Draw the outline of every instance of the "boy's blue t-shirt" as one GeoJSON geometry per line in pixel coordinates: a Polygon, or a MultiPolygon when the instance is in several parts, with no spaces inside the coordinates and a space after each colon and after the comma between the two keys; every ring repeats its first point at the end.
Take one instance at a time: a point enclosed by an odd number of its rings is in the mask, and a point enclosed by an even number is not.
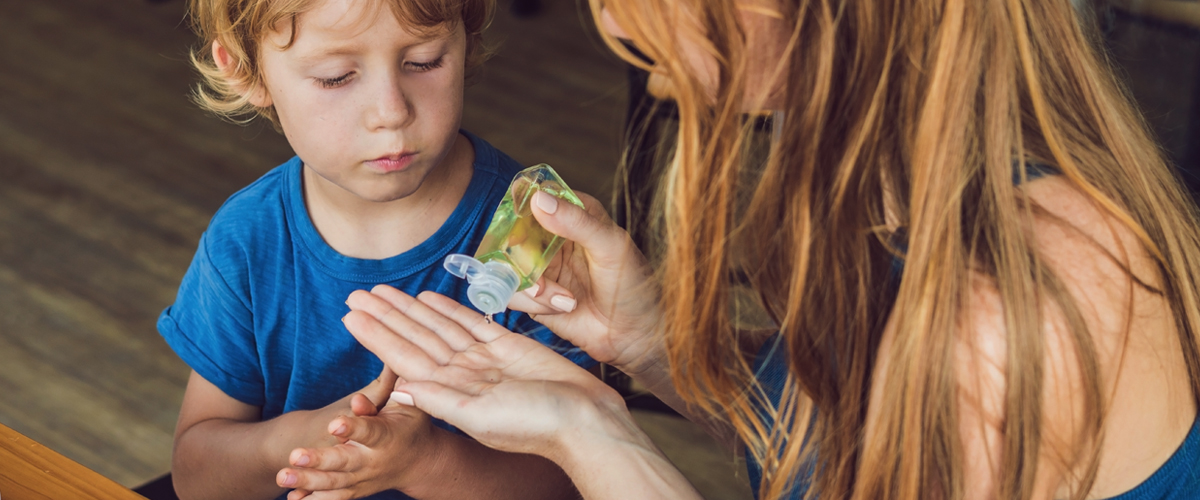
{"type": "MultiPolygon", "coordinates": [[[[302,186],[302,161],[293,158],[233,195],[215,214],[179,287],[175,303],[164,310],[157,324],[163,338],[193,370],[236,400],[262,408],[263,421],[290,411],[320,409],[366,386],[382,371],[382,362],[357,342],[340,321],[349,310],[344,303],[351,292],[384,282],[412,295],[429,289],[466,303],[467,283],[444,270],[441,263],[448,253],[473,254],[512,178],[523,167],[478,137],[466,133],[475,149],[474,174],[457,208],[433,236],[407,252],[382,260],[358,259],[340,255],[319,236],[306,209],[302,186]]],[[[494,320],[515,332],[527,334],[585,368],[596,363],[580,350],[522,313],[510,311],[496,315],[494,320]]],[[[392,490],[369,498],[409,498],[392,490]]]]}

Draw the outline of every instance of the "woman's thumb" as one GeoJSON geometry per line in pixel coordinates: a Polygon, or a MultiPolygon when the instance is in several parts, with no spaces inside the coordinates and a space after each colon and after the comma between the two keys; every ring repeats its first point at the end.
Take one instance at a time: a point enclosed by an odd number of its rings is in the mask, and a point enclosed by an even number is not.
{"type": "Polygon", "coordinates": [[[399,403],[414,406],[433,417],[438,418],[463,430],[461,420],[469,411],[464,412],[471,397],[467,394],[435,382],[425,381],[398,384],[395,391],[391,395],[390,400],[399,403]]]}

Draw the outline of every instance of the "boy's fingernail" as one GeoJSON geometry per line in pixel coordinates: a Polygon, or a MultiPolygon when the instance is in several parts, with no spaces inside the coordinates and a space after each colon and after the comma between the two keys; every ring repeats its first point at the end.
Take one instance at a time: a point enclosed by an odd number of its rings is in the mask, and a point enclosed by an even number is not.
{"type": "Polygon", "coordinates": [[[339,426],[333,433],[334,435],[338,436],[342,436],[346,433],[347,429],[346,425],[342,424],[344,425],[339,426]]]}
{"type": "Polygon", "coordinates": [[[565,312],[570,312],[574,310],[576,306],[576,302],[574,299],[561,295],[553,296],[550,301],[553,306],[565,312]]]}
{"type": "Polygon", "coordinates": [[[296,460],[295,465],[300,467],[307,466],[311,461],[309,456],[305,454],[306,455],[302,455],[296,460]]]}
{"type": "Polygon", "coordinates": [[[549,214],[553,214],[556,212],[558,204],[558,200],[553,196],[542,191],[539,191],[534,194],[534,203],[543,211],[549,214]]]}
{"type": "Polygon", "coordinates": [[[535,284],[534,284],[527,289],[526,288],[525,293],[531,297],[536,297],[537,293],[540,289],[539,285],[535,284]]]}
{"type": "Polygon", "coordinates": [[[286,473],[281,486],[288,487],[294,486],[297,482],[297,479],[295,475],[288,473],[287,475],[286,473]]]}
{"type": "Polygon", "coordinates": [[[410,394],[398,391],[396,391],[391,393],[389,400],[396,403],[408,406],[414,406],[414,402],[413,398],[410,394]]]}

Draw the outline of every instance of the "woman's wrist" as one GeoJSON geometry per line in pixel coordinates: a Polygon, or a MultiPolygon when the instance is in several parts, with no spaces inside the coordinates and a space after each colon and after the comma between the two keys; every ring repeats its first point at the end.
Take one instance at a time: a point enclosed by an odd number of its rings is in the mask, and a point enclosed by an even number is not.
{"type": "Polygon", "coordinates": [[[638,426],[624,404],[615,405],[598,402],[584,414],[579,422],[560,438],[557,456],[548,457],[563,469],[583,497],[598,500],[625,500],[669,498],[678,499],[700,499],[699,494],[638,426]]]}
{"type": "Polygon", "coordinates": [[[607,364],[632,377],[637,378],[654,371],[665,362],[666,353],[662,341],[663,336],[662,321],[659,317],[649,325],[639,329],[641,335],[630,333],[625,336],[630,337],[637,336],[621,351],[622,355],[618,356],[607,364]]]}
{"type": "Polygon", "coordinates": [[[572,475],[571,468],[594,466],[597,450],[610,447],[617,443],[634,443],[643,444],[651,442],[633,420],[623,401],[616,395],[617,403],[604,401],[612,398],[603,396],[592,400],[580,408],[572,422],[556,437],[553,452],[546,456],[572,475]]]}

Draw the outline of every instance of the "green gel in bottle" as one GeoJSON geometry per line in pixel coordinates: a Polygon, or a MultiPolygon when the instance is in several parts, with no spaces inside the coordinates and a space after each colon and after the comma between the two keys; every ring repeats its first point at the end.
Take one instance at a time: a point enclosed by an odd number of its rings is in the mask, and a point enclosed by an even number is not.
{"type": "Polygon", "coordinates": [[[455,276],[467,279],[470,284],[467,291],[469,301],[490,319],[493,314],[504,311],[514,293],[532,286],[539,278],[562,245],[564,240],[543,228],[532,215],[530,204],[533,194],[540,190],[581,207],[582,203],[555,171],[548,164],[540,164],[524,170],[517,174],[500,203],[474,257],[461,254],[453,254],[446,257],[444,267],[455,276]]]}

